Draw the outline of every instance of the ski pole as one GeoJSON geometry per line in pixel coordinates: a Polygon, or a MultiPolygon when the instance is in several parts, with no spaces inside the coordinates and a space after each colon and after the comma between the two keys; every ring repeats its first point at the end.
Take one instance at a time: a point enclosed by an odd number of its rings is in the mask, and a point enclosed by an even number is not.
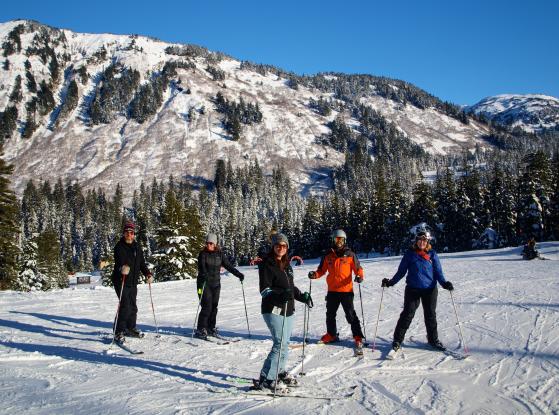
{"type": "Polygon", "coordinates": [[[277,384],[279,375],[279,369],[281,357],[281,352],[283,344],[284,335],[284,331],[286,316],[287,306],[288,302],[286,301],[284,305],[284,311],[283,316],[282,327],[280,343],[278,357],[277,365],[276,366],[276,376],[275,380],[273,397],[275,398],[277,388],[277,384]]]}
{"type": "Polygon", "coordinates": [[[460,338],[462,342],[464,348],[464,352],[467,354],[468,352],[462,331],[455,304],[453,297],[452,290],[449,290],[456,318],[459,329],[460,338]]]}
{"type": "Polygon", "coordinates": [[[365,339],[367,338],[366,333],[365,322],[364,317],[363,304],[362,299],[361,284],[359,283],[358,282],[360,301],[362,315],[363,333],[365,339]]]}
{"type": "Polygon", "coordinates": [[[110,347],[114,344],[115,340],[116,328],[118,324],[119,311],[120,309],[121,301],[126,278],[126,274],[122,274],[122,283],[116,313],[114,321],[113,330],[113,337],[110,347]]]}
{"type": "MultiPolygon", "coordinates": [[[[307,340],[308,327],[309,323],[310,315],[310,309],[307,304],[306,307],[304,314],[304,332],[302,352],[302,359],[300,376],[305,376],[306,374],[304,371],[305,348],[305,347],[307,340]]],[[[311,294],[312,290],[312,280],[309,280],[309,295],[311,294]]]]}
{"type": "Polygon", "coordinates": [[[148,282],[150,297],[151,304],[154,321],[156,329],[156,333],[157,333],[156,337],[159,338],[160,336],[156,319],[153,301],[152,294],[151,286],[151,282],[148,282]]]}
{"type": "Polygon", "coordinates": [[[379,308],[375,330],[373,341],[372,350],[373,351],[375,350],[376,340],[378,326],[380,315],[382,304],[384,291],[385,287],[382,287],[381,299],[379,304],[379,308]]]}
{"type": "Polygon", "coordinates": [[[204,281],[204,282],[201,293],[200,294],[198,305],[195,318],[191,336],[192,339],[194,336],[195,329],[198,318],[199,309],[200,309],[204,291],[205,289],[206,281],[204,281]]]}
{"type": "Polygon", "coordinates": [[[249,339],[251,336],[251,334],[249,324],[247,309],[246,304],[245,294],[244,290],[244,286],[243,281],[241,281],[241,285],[242,289],[244,306],[247,325],[248,335],[249,339]]]}

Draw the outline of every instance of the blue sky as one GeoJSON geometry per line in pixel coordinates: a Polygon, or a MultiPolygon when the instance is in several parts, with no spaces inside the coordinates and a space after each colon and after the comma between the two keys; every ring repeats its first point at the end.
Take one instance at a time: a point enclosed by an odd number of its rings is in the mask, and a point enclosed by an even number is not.
{"type": "Polygon", "coordinates": [[[459,104],[472,104],[487,96],[505,93],[539,93],[559,97],[559,0],[514,0],[426,1],[329,1],[286,0],[281,2],[232,0],[226,1],[185,0],[179,1],[112,1],[100,0],[93,2],[20,0],[5,2],[0,9],[0,21],[24,18],[80,32],[151,35],[165,41],[198,44],[243,60],[270,64],[301,74],[324,72],[365,73],[401,79],[410,82],[443,99],[459,104]]]}

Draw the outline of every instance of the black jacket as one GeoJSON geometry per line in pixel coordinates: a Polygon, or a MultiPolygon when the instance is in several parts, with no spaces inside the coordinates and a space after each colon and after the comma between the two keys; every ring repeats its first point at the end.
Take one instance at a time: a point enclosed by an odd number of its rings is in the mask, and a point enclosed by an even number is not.
{"type": "Polygon", "coordinates": [[[234,275],[240,277],[241,273],[232,265],[222,251],[217,249],[211,252],[205,249],[199,253],[198,260],[198,265],[197,288],[201,289],[205,282],[208,287],[215,287],[220,286],[220,270],[222,266],[234,275]]]}
{"type": "Polygon", "coordinates": [[[151,273],[147,267],[141,247],[137,241],[135,241],[131,244],[127,244],[122,237],[114,248],[114,267],[112,275],[112,280],[114,285],[119,285],[122,278],[121,267],[124,265],[128,265],[130,269],[129,275],[126,277],[125,286],[133,286],[138,284],[140,272],[141,272],[146,276],[151,273]]]}
{"type": "Polygon", "coordinates": [[[292,295],[287,304],[286,316],[290,316],[294,314],[294,299],[303,302],[302,293],[294,284],[292,265],[288,265],[283,271],[272,257],[268,256],[259,264],[259,278],[260,292],[262,297],[261,312],[263,314],[272,313],[275,306],[281,308],[281,313],[283,316],[285,303],[281,302],[281,294],[289,287],[292,291],[292,295]]]}

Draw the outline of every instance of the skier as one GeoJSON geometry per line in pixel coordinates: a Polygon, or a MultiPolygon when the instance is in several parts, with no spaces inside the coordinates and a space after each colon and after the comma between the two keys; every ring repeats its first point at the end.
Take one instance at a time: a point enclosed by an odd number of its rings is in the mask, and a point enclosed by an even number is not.
{"type": "Polygon", "coordinates": [[[353,304],[354,294],[353,292],[352,271],[355,275],[355,282],[360,283],[364,280],[364,273],[357,257],[346,245],[346,234],[341,228],[333,232],[331,236],[332,247],[329,252],[322,258],[317,271],[311,271],[308,276],[311,280],[319,278],[328,272],[327,278],[328,292],[326,298],[326,321],[327,331],[321,338],[321,343],[329,343],[339,341],[336,325],[336,314],[338,309],[341,304],[345,313],[346,320],[351,326],[352,333],[355,343],[356,349],[361,349],[364,336],[361,329],[361,325],[353,304]]]}
{"type": "Polygon", "coordinates": [[[136,325],[137,313],[138,309],[136,304],[137,292],[137,285],[139,281],[140,271],[147,279],[148,283],[152,283],[152,275],[147,267],[140,244],[135,239],[135,235],[136,225],[131,221],[127,221],[124,226],[122,238],[118,241],[114,249],[114,267],[112,275],[112,280],[117,296],[121,295],[117,318],[117,326],[115,329],[115,341],[121,343],[125,341],[125,335],[131,337],[140,338],[145,335],[137,329],[136,325]],[[124,286],[121,285],[124,278],[124,286]]]}
{"type": "Polygon", "coordinates": [[[438,337],[436,316],[437,294],[437,281],[445,289],[453,291],[453,284],[445,279],[439,259],[436,253],[430,245],[430,232],[421,229],[416,235],[414,244],[404,255],[396,273],[391,279],[383,278],[381,287],[390,287],[394,285],[407,274],[403,308],[394,332],[392,347],[394,353],[399,351],[407,330],[412,321],[420,302],[422,303],[428,343],[434,348],[440,350],[446,350],[438,337]]]}
{"type": "Polygon", "coordinates": [[[206,340],[208,336],[219,337],[216,327],[216,319],[220,294],[221,284],[220,271],[222,266],[238,278],[242,282],[244,279],[244,274],[237,270],[229,261],[217,244],[217,235],[213,233],[208,233],[204,249],[199,253],[198,258],[197,292],[201,307],[195,337],[206,340]]]}
{"type": "Polygon", "coordinates": [[[528,241],[526,245],[525,244],[522,253],[523,259],[530,260],[540,257],[539,253],[536,248],[536,241],[534,237],[531,237],[528,241]]]}
{"type": "Polygon", "coordinates": [[[273,342],[273,346],[262,367],[259,380],[255,382],[255,389],[265,388],[285,392],[288,386],[298,386],[298,381],[285,370],[289,350],[288,345],[292,331],[295,299],[306,304],[312,308],[313,304],[311,296],[308,292],[302,293],[294,284],[292,267],[289,263],[288,254],[289,243],[287,238],[283,233],[272,234],[272,248],[259,265],[259,281],[262,300],[261,305],[261,311],[263,318],[271,333],[273,342]]]}

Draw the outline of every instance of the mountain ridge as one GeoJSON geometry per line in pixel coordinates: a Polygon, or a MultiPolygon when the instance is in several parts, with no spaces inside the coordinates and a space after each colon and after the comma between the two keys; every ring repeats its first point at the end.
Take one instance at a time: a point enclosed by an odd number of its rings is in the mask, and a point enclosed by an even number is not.
{"type": "Polygon", "coordinates": [[[407,82],[369,75],[349,75],[328,72],[305,78],[271,66],[246,62],[194,45],[171,43],[141,35],[84,34],[25,20],[0,23],[0,37],[4,58],[4,70],[0,70],[0,106],[6,120],[11,106],[16,109],[15,127],[4,139],[4,157],[15,165],[15,188],[20,193],[28,179],[55,180],[60,177],[79,181],[86,187],[111,187],[120,182],[128,195],[143,182],[176,177],[202,183],[212,180],[215,161],[220,158],[229,159],[235,167],[255,159],[269,171],[277,165],[283,165],[299,188],[315,191],[331,187],[329,171],[343,164],[345,155],[360,140],[365,143],[370,156],[399,160],[403,157],[425,158],[494,147],[485,138],[491,131],[490,126],[465,115],[454,104],[446,103],[407,82]],[[215,105],[218,92],[224,97],[225,105],[220,111],[215,105]],[[20,101],[15,101],[18,74],[20,79],[20,101]],[[337,130],[347,136],[336,136],[335,125],[348,126],[337,130]],[[359,108],[367,108],[367,118],[359,108]]]}

